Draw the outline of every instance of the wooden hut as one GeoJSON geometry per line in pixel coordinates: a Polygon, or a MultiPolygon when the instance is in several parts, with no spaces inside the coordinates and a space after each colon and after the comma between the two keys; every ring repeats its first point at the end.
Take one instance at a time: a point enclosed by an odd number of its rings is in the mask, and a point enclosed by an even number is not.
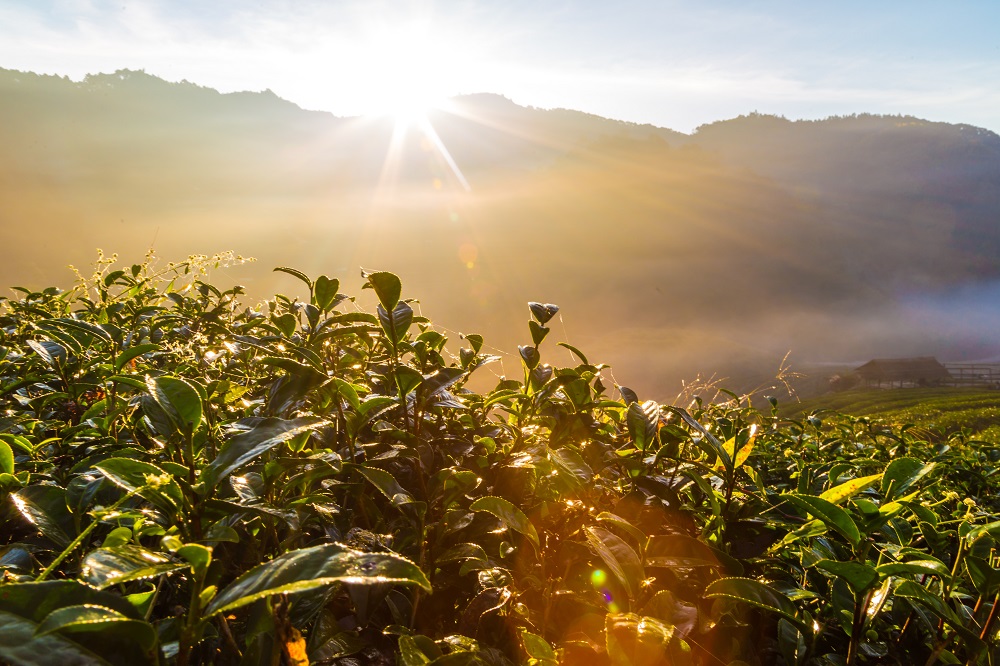
{"type": "Polygon", "coordinates": [[[901,387],[906,385],[915,386],[929,386],[945,384],[951,381],[952,377],[947,368],[934,357],[916,357],[914,358],[882,359],[874,359],[855,369],[854,373],[862,379],[868,386],[875,385],[881,387],[884,382],[890,386],[897,385],[901,387]]]}

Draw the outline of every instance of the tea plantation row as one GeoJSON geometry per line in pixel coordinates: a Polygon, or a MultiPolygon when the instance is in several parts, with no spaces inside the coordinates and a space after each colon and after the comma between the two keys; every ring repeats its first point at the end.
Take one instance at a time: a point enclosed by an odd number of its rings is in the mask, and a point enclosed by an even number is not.
{"type": "Polygon", "coordinates": [[[604,382],[602,367],[568,344],[578,364],[557,368],[545,362],[553,304],[530,303],[519,375],[480,393],[467,388],[471,374],[495,360],[477,334],[450,341],[409,306],[397,277],[386,272],[363,273],[361,288],[373,290],[379,305],[370,313],[341,291],[338,280],[281,268],[308,288],[308,301],[278,295],[256,310],[240,303],[241,288],[222,290],[209,283],[198,259],[159,270],[151,261],[122,269],[107,261],[71,292],[19,290],[0,315],[0,660],[15,664],[531,664],[996,664],[1000,583],[998,449],[960,434],[948,439],[870,419],[834,415],[782,417],[777,407],[758,411],[736,396],[722,404],[661,405],[604,382]]]}

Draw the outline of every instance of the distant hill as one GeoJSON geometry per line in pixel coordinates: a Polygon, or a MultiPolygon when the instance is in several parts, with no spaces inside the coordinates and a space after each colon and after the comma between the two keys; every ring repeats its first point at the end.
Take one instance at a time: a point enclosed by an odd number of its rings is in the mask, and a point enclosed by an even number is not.
{"type": "MultiPolygon", "coordinates": [[[[66,264],[87,265],[97,247],[137,259],[151,244],[165,259],[229,249],[261,259],[259,264],[233,272],[232,279],[259,295],[298,287],[270,269],[280,264],[340,276],[349,291],[361,266],[393,270],[403,277],[406,295],[418,297],[437,323],[472,322],[495,345],[509,351],[526,339],[526,300],[558,302],[565,315],[552,334],[613,365],[615,378],[655,397],[672,397],[682,378],[718,373],[739,389],[764,380],[787,350],[800,363],[864,360],[875,356],[932,355],[951,361],[1000,354],[994,294],[1000,278],[1000,137],[985,130],[906,117],[854,116],[809,122],[755,114],[700,127],[692,135],[565,110],[526,108],[496,94],[465,95],[428,114],[429,132],[417,123],[404,128],[393,119],[342,118],[301,108],[268,92],[225,94],[187,82],[171,83],[135,70],[93,75],[79,81],[0,69],[0,223],[4,232],[0,285],[68,283],[66,264]]],[[[516,356],[508,356],[496,373],[519,373],[516,356]]]]}

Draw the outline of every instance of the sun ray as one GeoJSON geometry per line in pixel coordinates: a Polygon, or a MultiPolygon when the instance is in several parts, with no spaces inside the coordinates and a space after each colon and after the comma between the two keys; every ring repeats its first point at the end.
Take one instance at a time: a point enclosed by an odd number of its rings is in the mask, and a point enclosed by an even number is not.
{"type": "Polygon", "coordinates": [[[435,147],[465,191],[471,191],[471,186],[445,145],[438,135],[426,114],[421,117],[419,124],[419,128],[435,147]]]}

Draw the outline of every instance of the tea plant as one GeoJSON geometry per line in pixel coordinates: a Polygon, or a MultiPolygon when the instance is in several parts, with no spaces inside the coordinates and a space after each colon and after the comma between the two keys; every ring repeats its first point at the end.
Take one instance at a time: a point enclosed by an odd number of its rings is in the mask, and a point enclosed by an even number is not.
{"type": "Polygon", "coordinates": [[[15,664],[544,664],[730,664],[993,663],[997,660],[1000,512],[996,495],[999,451],[963,437],[933,442],[870,418],[812,413],[791,421],[729,393],[727,401],[676,406],[642,400],[626,387],[606,387],[601,366],[563,342],[579,363],[561,368],[542,361],[555,305],[530,302],[526,344],[518,348],[522,373],[480,393],[467,388],[472,373],[497,360],[475,333],[450,341],[413,310],[395,274],[364,272],[362,289],[372,289],[379,304],[369,313],[341,291],[339,280],[280,267],[308,289],[308,300],[277,295],[258,310],[240,304],[241,288],[220,291],[191,262],[158,270],[148,261],[121,270],[108,261],[73,291],[17,289],[0,318],[0,536],[0,659],[15,664]]]}

